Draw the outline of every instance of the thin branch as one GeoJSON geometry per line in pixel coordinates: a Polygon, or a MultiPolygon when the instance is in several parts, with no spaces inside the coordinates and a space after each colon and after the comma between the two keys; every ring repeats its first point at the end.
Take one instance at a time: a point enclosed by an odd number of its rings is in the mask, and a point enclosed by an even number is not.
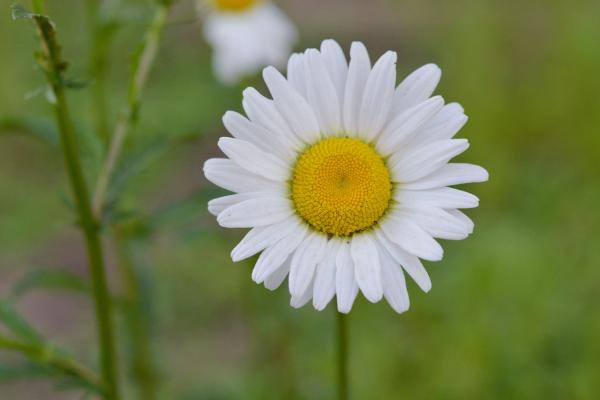
{"type": "Polygon", "coordinates": [[[114,132],[112,136],[110,146],[105,160],[98,177],[93,198],[93,209],[94,215],[100,218],[104,204],[105,197],[112,174],[122,150],[123,145],[127,135],[136,126],[141,96],[156,56],[162,32],[164,28],[170,7],[171,2],[162,1],[158,4],[152,21],[145,35],[140,55],[135,62],[130,81],[128,101],[118,121],[114,132]]]}

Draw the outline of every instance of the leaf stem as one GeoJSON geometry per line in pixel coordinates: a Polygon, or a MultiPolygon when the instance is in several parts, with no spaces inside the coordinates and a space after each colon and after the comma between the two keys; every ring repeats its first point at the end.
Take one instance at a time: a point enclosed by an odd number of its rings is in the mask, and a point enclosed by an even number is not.
{"type": "Polygon", "coordinates": [[[111,304],[108,288],[98,224],[93,214],[87,185],[83,175],[76,140],[76,134],[69,111],[64,88],[63,73],[66,66],[60,55],[60,47],[56,40],[56,33],[53,25],[47,17],[42,15],[34,15],[33,18],[40,36],[42,51],[38,58],[40,64],[46,74],[52,93],[52,100],[55,116],[59,129],[64,159],[72,191],[74,195],[80,225],[84,234],[95,306],[95,312],[97,321],[99,345],[101,356],[101,367],[106,400],[119,400],[118,384],[111,304]]]}
{"type": "Polygon", "coordinates": [[[348,387],[348,344],[347,321],[347,317],[345,314],[335,311],[337,315],[337,337],[338,353],[337,362],[338,384],[338,400],[349,400],[348,387]]]}
{"type": "Polygon", "coordinates": [[[162,1],[157,4],[153,19],[147,30],[142,46],[140,54],[135,60],[130,81],[128,101],[118,121],[111,139],[107,155],[100,172],[96,185],[93,198],[93,211],[97,218],[101,216],[105,198],[111,176],[121,152],[126,136],[136,126],[141,96],[150,71],[156,56],[162,32],[166,22],[171,2],[162,1]]]}
{"type": "Polygon", "coordinates": [[[49,365],[59,370],[66,375],[77,378],[83,381],[91,387],[100,392],[103,392],[102,384],[96,374],[85,366],[72,359],[61,355],[48,346],[42,346],[17,340],[0,335],[0,348],[19,352],[31,360],[43,364],[49,365]]]}

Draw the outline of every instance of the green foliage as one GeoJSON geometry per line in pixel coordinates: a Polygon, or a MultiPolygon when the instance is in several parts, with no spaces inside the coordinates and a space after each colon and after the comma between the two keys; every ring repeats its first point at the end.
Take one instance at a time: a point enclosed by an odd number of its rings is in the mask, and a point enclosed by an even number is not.
{"type": "Polygon", "coordinates": [[[25,274],[13,287],[12,291],[13,297],[19,297],[33,290],[61,290],[84,294],[88,294],[88,286],[78,275],[63,269],[34,269],[25,274]]]}
{"type": "Polygon", "coordinates": [[[6,116],[4,117],[0,117],[0,134],[12,133],[16,133],[30,136],[47,144],[55,148],[58,147],[59,142],[58,133],[53,123],[49,120],[45,118],[35,117],[16,117],[6,116]]]}
{"type": "Polygon", "coordinates": [[[4,300],[0,300],[0,322],[19,339],[23,340],[29,343],[38,344],[43,342],[41,335],[17,312],[12,304],[4,300]]]}

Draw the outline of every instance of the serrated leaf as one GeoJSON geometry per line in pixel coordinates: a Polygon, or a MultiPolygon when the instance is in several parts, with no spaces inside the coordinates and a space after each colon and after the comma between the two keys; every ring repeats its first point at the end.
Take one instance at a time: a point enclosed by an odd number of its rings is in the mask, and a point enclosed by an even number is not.
{"type": "Polygon", "coordinates": [[[23,276],[16,284],[13,288],[12,292],[15,297],[21,296],[30,291],[35,289],[56,290],[65,290],[80,293],[86,293],[88,288],[85,282],[78,276],[69,271],[62,269],[40,269],[31,271],[23,276]]]}
{"type": "Polygon", "coordinates": [[[4,300],[0,300],[0,320],[5,326],[9,330],[19,339],[32,343],[39,344],[43,343],[43,338],[14,308],[10,303],[4,300]]]}

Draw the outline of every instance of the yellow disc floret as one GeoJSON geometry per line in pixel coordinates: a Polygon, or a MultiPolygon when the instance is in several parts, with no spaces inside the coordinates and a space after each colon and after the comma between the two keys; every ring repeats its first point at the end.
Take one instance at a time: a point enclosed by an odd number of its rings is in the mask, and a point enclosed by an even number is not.
{"type": "Polygon", "coordinates": [[[313,145],[301,154],[294,168],[291,190],[294,206],[300,216],[315,229],[331,235],[346,236],[367,229],[375,224],[386,211],[390,203],[392,188],[389,172],[382,157],[370,146],[360,140],[351,138],[327,138],[313,145]]]}
{"type": "Polygon", "coordinates": [[[260,0],[213,0],[216,8],[222,11],[231,12],[237,12],[242,11],[252,6],[260,0]]]}

